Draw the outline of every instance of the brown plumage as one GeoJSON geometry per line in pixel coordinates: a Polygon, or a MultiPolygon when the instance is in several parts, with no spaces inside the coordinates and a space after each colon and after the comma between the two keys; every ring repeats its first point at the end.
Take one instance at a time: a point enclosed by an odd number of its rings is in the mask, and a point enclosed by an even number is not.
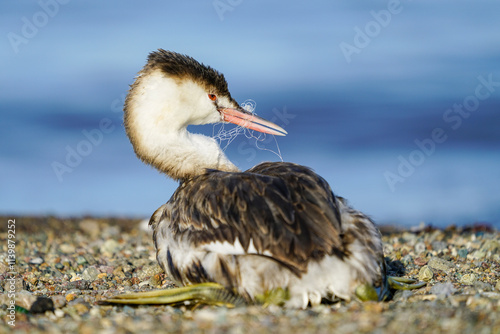
{"type": "Polygon", "coordinates": [[[248,250],[251,239],[258,254],[268,250],[277,261],[286,265],[297,274],[305,272],[309,259],[320,259],[327,254],[337,254],[342,257],[346,255],[340,232],[340,216],[336,201],[326,181],[306,167],[289,163],[262,163],[243,173],[230,173],[211,170],[182,183],[170,200],[171,205],[162,218],[171,221],[174,238],[185,237],[196,247],[215,240],[228,242],[232,244],[238,239],[244,250],[248,250]]]}
{"type": "MultiPolygon", "coordinates": [[[[281,276],[292,275],[299,282],[308,271],[310,264],[323,261],[328,256],[360,268],[351,273],[326,273],[335,282],[336,276],[349,275],[353,288],[367,282],[381,289],[384,282],[385,266],[380,235],[371,220],[362,214],[349,208],[343,199],[335,197],[326,181],[307,167],[289,163],[261,163],[245,172],[225,172],[209,170],[182,183],[165,206],[159,209],[151,219],[159,263],[173,279],[184,285],[206,282],[217,282],[237,291],[251,300],[254,296],[281,286],[262,280],[263,287],[254,291],[247,290],[237,263],[245,260],[266,262],[265,269],[274,272],[279,282],[287,281],[281,276]],[[186,265],[173,259],[168,239],[182,240],[186,248],[201,251],[201,255],[186,265]],[[213,260],[206,257],[213,252],[203,246],[215,242],[232,244],[239,243],[242,251],[228,248],[227,253],[217,252],[216,266],[210,266],[213,260]],[[166,233],[170,234],[170,238],[159,236],[166,233]]],[[[344,291],[329,291],[325,285],[324,291],[317,293],[323,298],[334,297],[350,298],[344,291]]],[[[308,295],[300,300],[302,308],[309,300],[309,294],[302,292],[308,295]]]]}

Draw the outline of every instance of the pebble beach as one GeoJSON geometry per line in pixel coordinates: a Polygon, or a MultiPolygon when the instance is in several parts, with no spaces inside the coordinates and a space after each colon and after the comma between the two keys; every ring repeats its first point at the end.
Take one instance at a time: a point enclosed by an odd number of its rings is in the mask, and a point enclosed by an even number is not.
{"type": "Polygon", "coordinates": [[[321,305],[303,310],[284,309],[277,306],[264,307],[256,305],[233,308],[206,306],[190,307],[99,305],[97,302],[113,295],[131,291],[145,291],[168,288],[175,286],[157,264],[151,234],[145,222],[135,219],[108,218],[2,217],[0,231],[0,333],[14,331],[20,333],[153,333],[157,332],[170,333],[396,333],[500,333],[500,233],[487,224],[437,229],[424,224],[409,230],[380,225],[389,274],[427,282],[425,287],[410,291],[397,291],[390,302],[360,302],[356,300],[321,305]]]}

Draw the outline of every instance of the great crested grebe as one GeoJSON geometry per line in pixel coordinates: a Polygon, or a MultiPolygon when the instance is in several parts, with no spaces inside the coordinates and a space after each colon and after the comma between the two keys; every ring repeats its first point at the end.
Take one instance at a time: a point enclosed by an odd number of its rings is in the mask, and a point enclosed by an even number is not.
{"type": "Polygon", "coordinates": [[[124,124],[138,158],[181,183],[170,200],[156,211],[151,218],[158,263],[173,281],[186,287],[117,296],[106,301],[113,303],[142,304],[177,303],[185,301],[213,304],[236,304],[240,302],[276,302],[285,306],[302,308],[320,303],[324,299],[349,299],[355,296],[363,300],[384,300],[390,298],[389,286],[408,289],[423,286],[412,281],[387,276],[380,233],[368,217],[348,206],[345,200],[333,194],[327,182],[309,168],[287,162],[264,162],[246,171],[240,171],[227,157],[213,138],[187,132],[187,125],[227,122],[272,135],[286,135],[285,129],[243,110],[231,96],[224,75],[188,56],[161,49],[150,54],[146,66],[140,71],[126,98],[124,124]]]}

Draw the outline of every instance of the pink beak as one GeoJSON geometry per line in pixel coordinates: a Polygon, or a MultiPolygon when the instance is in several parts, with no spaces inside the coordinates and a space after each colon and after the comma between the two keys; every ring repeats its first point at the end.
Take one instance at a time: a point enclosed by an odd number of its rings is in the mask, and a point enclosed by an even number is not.
{"type": "Polygon", "coordinates": [[[220,108],[219,111],[223,117],[223,121],[235,124],[246,128],[264,133],[275,135],[284,136],[288,133],[284,129],[279,126],[275,124],[243,110],[239,110],[230,108],[220,108]]]}

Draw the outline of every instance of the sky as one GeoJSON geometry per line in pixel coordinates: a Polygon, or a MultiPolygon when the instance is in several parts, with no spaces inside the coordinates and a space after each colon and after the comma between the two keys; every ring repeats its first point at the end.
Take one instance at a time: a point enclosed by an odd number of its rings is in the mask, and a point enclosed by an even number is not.
{"type": "MultiPolygon", "coordinates": [[[[0,214],[73,216],[88,215],[147,218],[170,197],[178,184],[137,159],[123,129],[122,107],[126,92],[151,51],[161,48],[187,54],[225,74],[232,96],[241,103],[251,100],[257,114],[284,127],[289,135],[258,143],[241,135],[226,148],[227,156],[243,170],[263,161],[285,160],[311,166],[331,184],[333,191],[378,222],[412,226],[423,222],[440,226],[486,222],[500,228],[500,45],[500,4],[496,1],[433,1],[307,2],[224,0],[198,2],[130,1],[25,0],[0,3],[0,110],[4,117],[0,125],[0,214]]],[[[209,135],[220,128],[208,125],[189,129],[209,135]]]]}

